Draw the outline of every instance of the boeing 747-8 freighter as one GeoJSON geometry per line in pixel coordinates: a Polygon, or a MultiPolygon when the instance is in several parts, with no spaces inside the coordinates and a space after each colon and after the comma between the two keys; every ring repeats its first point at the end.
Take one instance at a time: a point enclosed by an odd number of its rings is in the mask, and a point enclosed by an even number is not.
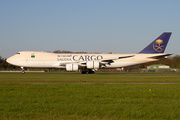
{"type": "Polygon", "coordinates": [[[62,54],[45,52],[31,51],[22,51],[7,59],[7,62],[11,64],[16,66],[20,66],[22,69],[22,73],[25,73],[24,68],[24,67],[43,68],[65,68],[67,72],[68,71],[77,71],[81,69],[82,74],[90,73],[89,74],[95,73],[96,70],[100,68],[121,68],[139,64],[156,61],[160,59],[163,59],[172,54],[165,54],[164,52],[167,44],[171,35],[171,32],[165,32],[162,34],[146,47],[143,50],[136,54],[62,54]]]}

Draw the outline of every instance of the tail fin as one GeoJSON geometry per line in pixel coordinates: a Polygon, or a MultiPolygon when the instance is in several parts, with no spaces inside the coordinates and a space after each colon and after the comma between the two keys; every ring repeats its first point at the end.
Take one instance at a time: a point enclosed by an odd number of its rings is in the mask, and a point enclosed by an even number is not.
{"type": "Polygon", "coordinates": [[[163,33],[151,43],[140,52],[139,53],[153,54],[156,53],[164,53],[165,49],[171,35],[171,32],[165,32],[163,33]]]}

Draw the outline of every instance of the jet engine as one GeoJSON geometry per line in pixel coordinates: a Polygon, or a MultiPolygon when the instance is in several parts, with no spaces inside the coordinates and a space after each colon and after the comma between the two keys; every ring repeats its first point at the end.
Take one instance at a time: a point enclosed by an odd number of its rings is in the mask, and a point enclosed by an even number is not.
{"type": "Polygon", "coordinates": [[[87,69],[98,69],[100,65],[99,62],[100,61],[87,61],[86,66],[87,64],[87,69]]]}
{"type": "Polygon", "coordinates": [[[66,64],[66,71],[78,71],[78,64],[66,64]]]}

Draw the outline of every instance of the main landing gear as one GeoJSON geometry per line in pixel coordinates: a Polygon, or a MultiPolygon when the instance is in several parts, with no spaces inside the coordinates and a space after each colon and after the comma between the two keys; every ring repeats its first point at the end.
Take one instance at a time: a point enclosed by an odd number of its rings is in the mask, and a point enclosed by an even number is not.
{"type": "Polygon", "coordinates": [[[89,69],[88,74],[94,74],[95,72],[91,70],[90,71],[89,69]]]}
{"type": "Polygon", "coordinates": [[[25,73],[24,67],[21,67],[22,71],[22,74],[26,74],[25,73]]]}
{"type": "Polygon", "coordinates": [[[88,73],[89,74],[94,74],[96,72],[91,69],[89,69],[83,68],[81,73],[84,74],[88,73]]]}

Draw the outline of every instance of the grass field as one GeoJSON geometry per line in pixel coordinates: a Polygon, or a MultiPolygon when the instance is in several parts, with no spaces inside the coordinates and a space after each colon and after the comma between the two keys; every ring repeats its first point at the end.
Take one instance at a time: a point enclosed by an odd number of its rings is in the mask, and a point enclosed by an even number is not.
{"type": "Polygon", "coordinates": [[[180,119],[180,75],[75,75],[71,74],[63,75],[54,74],[50,75],[44,74],[28,74],[24,75],[18,74],[0,74],[0,119],[5,120],[51,120],[49,119],[57,120],[61,120],[72,119],[76,120],[80,119],[89,120],[99,119],[106,120],[112,119],[113,120],[127,120],[132,119],[151,120],[157,120],[162,119],[166,120],[173,119],[180,119]],[[86,81],[86,84],[83,83],[86,81]],[[137,84],[142,83],[144,84],[137,84]]]}

